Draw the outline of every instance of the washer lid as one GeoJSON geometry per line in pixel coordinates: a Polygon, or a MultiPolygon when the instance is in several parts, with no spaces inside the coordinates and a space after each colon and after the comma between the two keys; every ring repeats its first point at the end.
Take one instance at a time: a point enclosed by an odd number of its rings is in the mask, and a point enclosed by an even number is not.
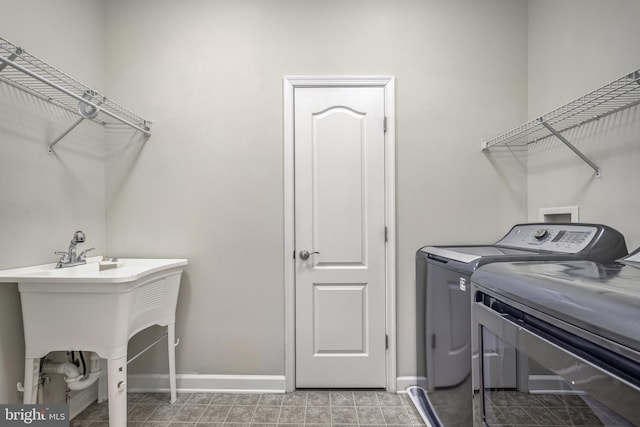
{"type": "Polygon", "coordinates": [[[640,352],[640,268],[616,263],[605,264],[586,261],[557,262],[501,263],[482,266],[472,276],[473,282],[497,294],[555,318],[640,352]]]}
{"type": "Polygon", "coordinates": [[[503,248],[489,245],[487,246],[429,246],[421,249],[422,252],[435,255],[444,258],[467,263],[470,263],[484,257],[520,256],[534,256],[540,252],[517,249],[503,248]]]}

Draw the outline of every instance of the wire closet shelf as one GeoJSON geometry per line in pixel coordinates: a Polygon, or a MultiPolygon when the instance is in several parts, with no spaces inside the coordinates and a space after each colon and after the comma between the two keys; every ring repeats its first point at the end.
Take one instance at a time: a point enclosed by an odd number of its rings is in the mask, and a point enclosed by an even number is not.
{"type": "Polygon", "coordinates": [[[482,142],[482,151],[497,145],[507,145],[518,142],[523,145],[535,142],[551,135],[556,135],[570,129],[631,107],[640,103],[640,69],[639,69],[550,112],[538,118],[521,125],[490,140],[482,142]]]}
{"type": "Polygon", "coordinates": [[[0,37],[0,81],[3,82],[80,116],[80,119],[56,140],[50,144],[50,148],[66,135],[81,122],[86,119],[91,120],[104,126],[113,125],[126,125],[147,135],[151,135],[151,121],[146,120],[105,96],[99,92],[85,85],[19,47],[0,37]]]}

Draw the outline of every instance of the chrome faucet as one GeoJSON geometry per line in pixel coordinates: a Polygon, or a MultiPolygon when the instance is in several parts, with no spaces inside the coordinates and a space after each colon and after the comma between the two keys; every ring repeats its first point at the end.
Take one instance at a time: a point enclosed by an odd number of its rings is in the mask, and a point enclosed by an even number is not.
{"type": "Polygon", "coordinates": [[[84,250],[78,255],[76,251],[76,247],[78,243],[84,243],[86,238],[84,233],[81,231],[76,231],[73,236],[71,240],[69,245],[68,252],[57,251],[54,253],[61,256],[61,257],[56,266],[56,268],[61,268],[74,266],[84,264],[86,264],[86,253],[96,248],[91,248],[84,250]]]}

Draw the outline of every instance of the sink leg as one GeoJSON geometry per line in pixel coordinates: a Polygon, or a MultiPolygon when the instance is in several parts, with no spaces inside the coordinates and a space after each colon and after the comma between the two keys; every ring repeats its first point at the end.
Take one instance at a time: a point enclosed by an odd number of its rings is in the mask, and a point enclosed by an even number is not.
{"type": "Polygon", "coordinates": [[[100,367],[101,373],[98,379],[98,402],[100,403],[104,402],[108,400],[108,389],[107,360],[100,358],[100,367]]]}
{"type": "Polygon", "coordinates": [[[108,360],[108,370],[109,424],[110,427],[126,427],[127,423],[127,362],[126,357],[108,360]]]}
{"type": "Polygon", "coordinates": [[[175,323],[172,323],[167,326],[168,355],[169,367],[169,379],[170,383],[171,403],[175,403],[177,399],[176,386],[175,359],[175,323]]]}
{"type": "Polygon", "coordinates": [[[23,404],[34,404],[36,403],[40,365],[40,358],[25,358],[25,366],[24,387],[23,404]]]}

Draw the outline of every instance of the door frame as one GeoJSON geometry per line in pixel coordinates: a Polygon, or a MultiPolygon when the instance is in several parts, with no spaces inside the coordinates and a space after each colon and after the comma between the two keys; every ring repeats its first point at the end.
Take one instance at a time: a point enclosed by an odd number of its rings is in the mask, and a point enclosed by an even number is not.
{"type": "Polygon", "coordinates": [[[384,89],[384,106],[386,122],[385,143],[385,217],[387,236],[385,261],[386,275],[386,331],[388,342],[386,357],[386,391],[396,392],[397,383],[396,372],[396,236],[395,212],[396,208],[395,193],[396,176],[395,143],[395,78],[391,76],[285,76],[283,82],[283,120],[284,208],[284,274],[285,298],[285,391],[290,392],[295,390],[295,270],[296,261],[294,257],[295,247],[295,215],[294,142],[294,93],[296,88],[318,87],[322,88],[341,87],[380,87],[384,89]]]}

